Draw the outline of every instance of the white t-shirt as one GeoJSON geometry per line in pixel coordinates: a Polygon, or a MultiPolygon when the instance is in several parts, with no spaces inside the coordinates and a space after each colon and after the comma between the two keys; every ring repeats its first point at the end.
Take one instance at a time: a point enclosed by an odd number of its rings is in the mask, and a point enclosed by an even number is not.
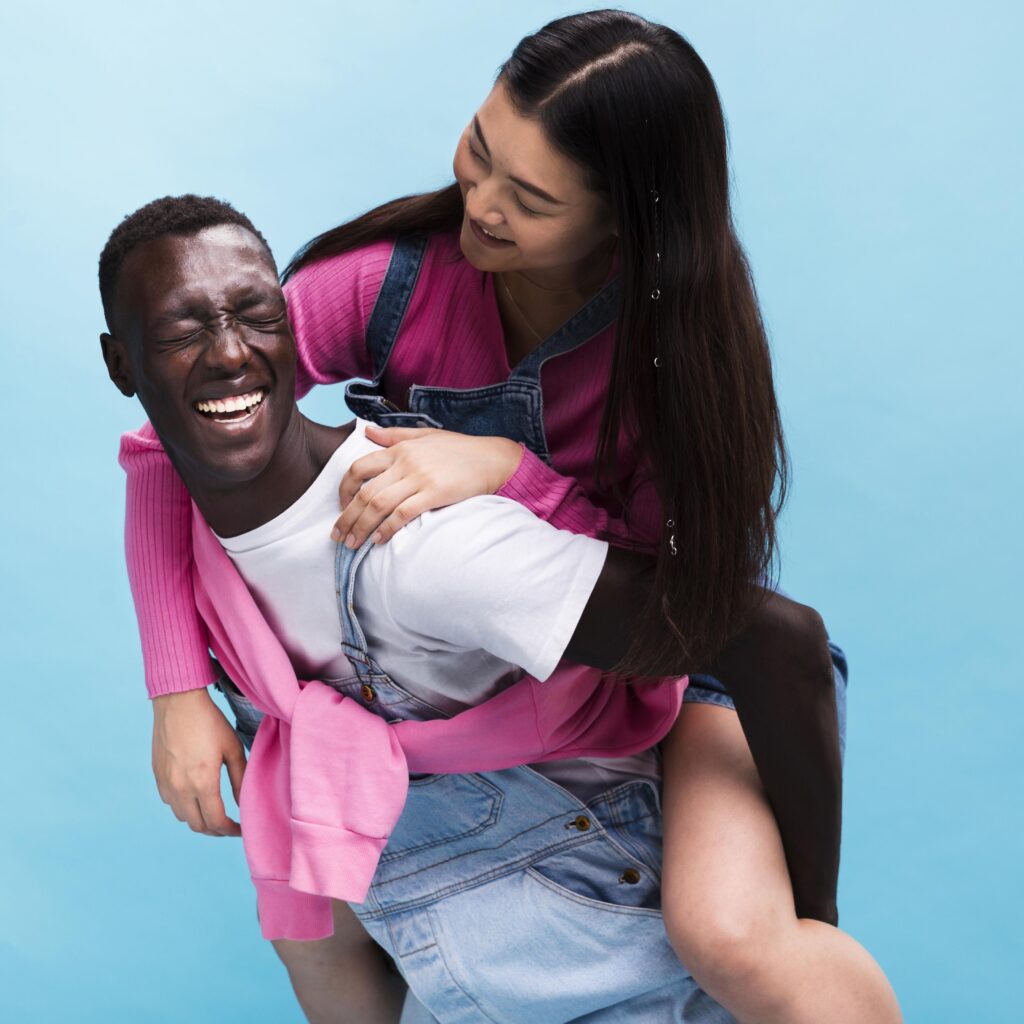
{"type": "MultiPolygon", "coordinates": [[[[356,574],[353,605],[370,653],[381,669],[408,693],[451,715],[484,701],[521,677],[523,669],[543,682],[562,657],[605,562],[607,543],[556,529],[510,499],[484,495],[424,514],[399,531],[387,544],[370,548],[356,574]]],[[[311,486],[293,505],[264,525],[237,537],[219,539],[302,678],[341,679],[355,674],[339,646],[342,636],[335,586],[336,546],[329,533],[338,515],[338,485],[353,461],[380,448],[364,436],[365,422],[360,420],[311,486]]],[[[629,758],[561,761],[537,768],[584,799],[630,777],[658,778],[658,765],[654,750],[629,758]]]]}

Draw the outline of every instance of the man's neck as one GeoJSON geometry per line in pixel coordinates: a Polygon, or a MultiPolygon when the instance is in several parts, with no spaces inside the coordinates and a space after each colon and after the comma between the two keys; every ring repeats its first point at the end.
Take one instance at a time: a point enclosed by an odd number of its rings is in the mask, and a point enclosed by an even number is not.
{"type": "Polygon", "coordinates": [[[309,420],[297,408],[270,462],[259,476],[228,488],[188,479],[187,473],[182,473],[184,481],[202,515],[216,534],[225,537],[237,536],[262,526],[286,510],[309,489],[340,445],[350,436],[355,426],[354,422],[338,427],[328,427],[309,420]]]}

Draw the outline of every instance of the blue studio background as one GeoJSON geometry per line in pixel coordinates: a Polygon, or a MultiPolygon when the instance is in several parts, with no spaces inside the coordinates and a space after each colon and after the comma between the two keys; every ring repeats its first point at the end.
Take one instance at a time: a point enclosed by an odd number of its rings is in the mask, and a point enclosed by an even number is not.
{"type": "MultiPolygon", "coordinates": [[[[773,342],[796,478],[784,531],[784,586],[820,609],[852,660],[842,907],[843,924],[873,952],[891,976],[910,1022],[1018,1021],[1022,842],[1018,739],[1023,707],[1014,635],[1020,622],[1021,399],[1022,78],[1017,59],[1024,18],[1015,2],[637,2],[634,9],[683,31],[716,75],[730,125],[737,220],[753,264],[773,342]]],[[[71,2],[4,3],[0,21],[0,206],[3,358],[2,655],[4,686],[0,932],[0,1018],[13,1022],[302,1021],[274,951],[260,939],[240,842],[193,836],[158,799],[149,768],[150,714],[122,557],[123,477],[115,462],[118,435],[142,417],[106,380],[96,336],[103,327],[95,280],[96,255],[121,216],[157,195],[194,191],[228,197],[263,229],[281,263],[310,236],[382,200],[448,181],[454,141],[520,36],[574,7],[537,0],[498,5],[396,2],[71,2]]],[[[337,422],[344,416],[340,389],[322,389],[305,408],[337,422]]]]}

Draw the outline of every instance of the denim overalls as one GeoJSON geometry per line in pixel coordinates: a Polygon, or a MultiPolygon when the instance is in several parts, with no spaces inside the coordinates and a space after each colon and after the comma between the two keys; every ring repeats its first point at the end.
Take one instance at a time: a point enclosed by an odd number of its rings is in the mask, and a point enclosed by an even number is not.
{"type": "MultiPolygon", "coordinates": [[[[413,777],[404,811],[386,846],[365,904],[352,907],[371,935],[394,959],[413,992],[402,1021],[451,1024],[563,1024],[570,1021],[592,1024],[727,1024],[733,1019],[698,988],[678,962],[666,938],[660,911],[661,818],[657,787],[647,780],[620,784],[585,805],[570,793],[527,767],[491,773],[413,777]]],[[[354,552],[339,544],[335,569],[343,647],[355,674],[325,682],[389,721],[438,718],[442,713],[396,685],[371,657],[353,605],[356,573],[372,542],[354,552]]],[[[220,685],[237,718],[240,738],[250,747],[262,714],[225,679],[220,685]]]]}
{"type": "MultiPolygon", "coordinates": [[[[574,350],[612,324],[618,312],[619,278],[608,283],[592,300],[513,369],[507,382],[477,388],[459,389],[415,385],[410,388],[407,411],[400,411],[384,397],[381,382],[417,282],[429,236],[409,236],[397,242],[367,328],[366,341],[375,376],[373,382],[350,382],[346,388],[346,402],[355,415],[383,426],[438,427],[476,436],[499,435],[523,443],[545,462],[551,462],[544,431],[540,374],[545,361],[574,350]]],[[[723,683],[710,675],[691,675],[683,700],[688,703],[709,703],[736,709],[723,683]]],[[[845,748],[847,662],[841,648],[830,643],[833,658],[841,749],[845,748]]]]}

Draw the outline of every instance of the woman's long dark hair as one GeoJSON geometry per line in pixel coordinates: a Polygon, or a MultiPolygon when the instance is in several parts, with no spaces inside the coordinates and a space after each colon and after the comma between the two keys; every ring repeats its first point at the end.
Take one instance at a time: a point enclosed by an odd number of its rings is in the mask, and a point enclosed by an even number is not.
{"type": "MultiPolygon", "coordinates": [[[[586,170],[591,187],[607,194],[618,230],[623,283],[612,374],[597,449],[598,481],[616,481],[617,440],[622,430],[637,438],[643,466],[652,473],[662,504],[664,522],[652,600],[622,670],[642,675],[668,662],[699,669],[742,625],[757,592],[753,587],[774,568],[777,516],[784,497],[788,466],[766,335],[748,265],[731,220],[725,123],[717,91],[708,69],[692,47],[675,31],[622,11],[603,10],[558,19],[521,41],[498,75],[520,113],[540,121],[551,143],[586,170]]],[[[410,232],[456,230],[464,213],[457,184],[437,192],[395,200],[314,239],[288,264],[286,278],[303,266],[370,241],[410,232]]]]}

